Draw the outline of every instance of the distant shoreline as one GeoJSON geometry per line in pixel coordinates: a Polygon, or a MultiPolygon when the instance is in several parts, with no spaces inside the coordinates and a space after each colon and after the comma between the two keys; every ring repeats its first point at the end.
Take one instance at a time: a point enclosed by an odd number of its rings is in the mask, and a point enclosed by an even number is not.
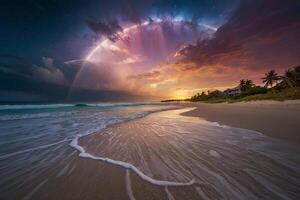
{"type": "Polygon", "coordinates": [[[300,100],[289,100],[284,102],[270,101],[257,101],[233,103],[234,104],[224,103],[214,104],[198,102],[192,102],[184,104],[186,106],[192,106],[197,108],[189,112],[181,113],[185,116],[191,116],[203,118],[206,120],[239,128],[243,128],[258,131],[266,135],[286,141],[295,144],[300,144],[300,125],[299,121],[300,111],[300,100]]]}
{"type": "Polygon", "coordinates": [[[170,99],[160,101],[162,102],[182,102],[180,101],[193,102],[218,103],[226,103],[224,102],[232,103],[241,102],[262,101],[270,100],[273,101],[278,101],[282,102],[288,100],[295,100],[300,99],[300,87],[296,87],[281,89],[270,89],[268,90],[261,87],[253,87],[252,89],[247,92],[243,92],[239,94],[233,95],[219,95],[222,94],[219,90],[218,92],[220,93],[214,92],[210,93],[210,95],[202,94],[196,97],[195,96],[191,98],[181,99],[170,99]],[[260,91],[263,90],[265,91],[263,93],[257,93],[258,91],[262,92],[260,91]]]}

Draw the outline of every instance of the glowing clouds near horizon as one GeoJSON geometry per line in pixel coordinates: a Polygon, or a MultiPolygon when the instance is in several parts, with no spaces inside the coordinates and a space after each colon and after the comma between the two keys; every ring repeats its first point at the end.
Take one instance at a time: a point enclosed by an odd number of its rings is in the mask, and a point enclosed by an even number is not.
{"type": "Polygon", "coordinates": [[[79,72],[73,86],[76,87],[82,87],[92,89],[97,89],[123,91],[131,92],[135,94],[162,97],[176,97],[185,98],[186,94],[175,90],[179,87],[185,87],[182,84],[176,68],[171,66],[178,60],[175,55],[177,51],[187,44],[194,43],[200,39],[206,39],[211,37],[215,31],[215,28],[205,25],[201,25],[189,24],[184,21],[163,21],[159,22],[148,22],[138,25],[133,25],[126,28],[120,33],[121,39],[115,42],[113,42],[108,39],[102,40],[86,57],[82,68],[79,72]]]}

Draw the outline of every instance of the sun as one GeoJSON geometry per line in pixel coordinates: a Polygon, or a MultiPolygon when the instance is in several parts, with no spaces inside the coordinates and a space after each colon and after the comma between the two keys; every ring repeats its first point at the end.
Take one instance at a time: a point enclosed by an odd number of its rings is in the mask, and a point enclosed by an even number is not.
{"type": "Polygon", "coordinates": [[[175,99],[182,100],[186,99],[190,97],[190,95],[186,94],[188,93],[182,90],[178,90],[174,92],[174,95],[172,95],[172,99],[175,99]]]}

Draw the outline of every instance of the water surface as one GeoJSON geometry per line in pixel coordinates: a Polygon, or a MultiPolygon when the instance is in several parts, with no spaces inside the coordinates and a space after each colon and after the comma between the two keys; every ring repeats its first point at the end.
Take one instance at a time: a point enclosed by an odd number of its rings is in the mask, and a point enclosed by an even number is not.
{"type": "Polygon", "coordinates": [[[265,136],[254,131],[223,126],[194,117],[181,116],[180,113],[192,108],[178,109],[174,110],[174,106],[162,104],[103,104],[84,106],[63,105],[15,106],[0,106],[0,199],[69,199],[142,199],[150,196],[160,199],[224,199],[299,199],[300,177],[300,148],[265,136]],[[151,187],[155,187],[152,192],[147,192],[151,187]],[[138,190],[140,184],[146,185],[138,190]],[[137,181],[145,182],[137,185],[137,181]],[[181,190],[184,195],[180,196],[181,190]]]}

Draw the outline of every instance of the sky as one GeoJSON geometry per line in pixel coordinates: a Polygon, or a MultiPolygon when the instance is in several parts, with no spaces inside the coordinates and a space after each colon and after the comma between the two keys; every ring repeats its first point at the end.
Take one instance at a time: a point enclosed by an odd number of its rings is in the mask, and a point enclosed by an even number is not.
{"type": "Polygon", "coordinates": [[[221,90],[236,86],[240,79],[252,79],[257,85],[261,84],[261,77],[269,70],[274,69],[282,74],[286,69],[300,64],[300,1],[294,0],[102,0],[2,0],[0,10],[0,102],[51,102],[86,101],[144,101],[177,98],[186,98],[198,92],[217,89],[221,90]]]}

